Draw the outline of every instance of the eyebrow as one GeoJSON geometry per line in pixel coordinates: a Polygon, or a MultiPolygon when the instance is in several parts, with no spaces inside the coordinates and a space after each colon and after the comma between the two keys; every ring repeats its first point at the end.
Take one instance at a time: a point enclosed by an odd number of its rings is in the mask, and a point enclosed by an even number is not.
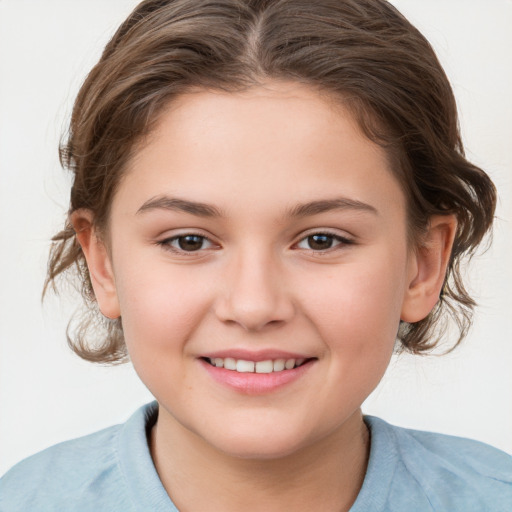
{"type": "Polygon", "coordinates": [[[147,201],[138,209],[137,214],[143,213],[149,211],[159,209],[189,213],[199,217],[223,217],[224,215],[221,211],[214,206],[205,203],[195,202],[177,198],[173,198],[166,196],[153,197],[147,201]]]}
{"type": "MultiPolygon", "coordinates": [[[[214,218],[221,217],[225,217],[225,214],[215,206],[209,204],[164,196],[158,196],[148,200],[138,209],[137,215],[148,211],[161,209],[188,213],[200,217],[214,218]]],[[[353,210],[372,213],[378,216],[378,210],[374,207],[366,203],[360,201],[347,198],[337,198],[333,199],[318,200],[296,205],[285,213],[285,217],[304,217],[316,215],[334,210],[353,210]]]]}
{"type": "Polygon", "coordinates": [[[334,210],[354,210],[363,212],[367,212],[378,215],[378,210],[373,206],[360,201],[347,198],[335,198],[333,199],[319,200],[297,205],[286,213],[288,217],[302,217],[311,216],[334,210]]]}

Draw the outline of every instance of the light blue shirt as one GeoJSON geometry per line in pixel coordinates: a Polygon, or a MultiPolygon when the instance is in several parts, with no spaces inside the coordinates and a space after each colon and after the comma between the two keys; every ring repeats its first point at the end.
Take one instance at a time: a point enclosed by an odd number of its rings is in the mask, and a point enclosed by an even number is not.
{"type": "MultiPolygon", "coordinates": [[[[152,512],[178,512],[160,481],[152,461],[148,445],[147,434],[157,418],[157,403],[153,402],[141,408],[124,424],[112,427],[82,438],[58,444],[19,463],[0,479],[0,512],[152,512]]],[[[395,427],[376,417],[364,416],[371,433],[371,444],[369,464],[362,488],[350,512],[512,512],[512,457],[490,446],[471,440],[395,427]]]]}

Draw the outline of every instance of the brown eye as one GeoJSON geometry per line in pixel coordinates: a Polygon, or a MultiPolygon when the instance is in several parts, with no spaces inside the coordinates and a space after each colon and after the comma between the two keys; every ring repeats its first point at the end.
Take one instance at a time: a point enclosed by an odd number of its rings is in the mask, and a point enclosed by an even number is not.
{"type": "Polygon", "coordinates": [[[317,250],[324,250],[328,249],[332,247],[334,241],[334,237],[330,235],[324,234],[314,234],[316,235],[311,235],[307,237],[307,242],[310,249],[317,250]]]}
{"type": "Polygon", "coordinates": [[[165,249],[178,253],[189,253],[212,248],[214,245],[207,237],[196,234],[185,234],[166,239],[157,243],[165,249]]]}
{"type": "Polygon", "coordinates": [[[298,248],[303,249],[310,250],[318,252],[327,251],[331,249],[342,248],[345,246],[353,244],[353,241],[347,238],[334,234],[318,232],[320,233],[314,233],[302,239],[297,245],[298,248]]]}
{"type": "Polygon", "coordinates": [[[205,238],[201,236],[197,235],[188,235],[184,236],[177,237],[178,245],[181,250],[186,251],[196,251],[202,248],[205,238]]]}

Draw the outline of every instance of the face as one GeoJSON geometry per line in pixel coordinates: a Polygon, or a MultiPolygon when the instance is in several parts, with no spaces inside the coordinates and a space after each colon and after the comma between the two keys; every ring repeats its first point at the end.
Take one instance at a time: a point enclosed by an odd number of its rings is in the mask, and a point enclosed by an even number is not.
{"type": "Polygon", "coordinates": [[[110,223],[110,256],[115,288],[111,298],[99,300],[101,308],[119,308],[127,346],[136,371],[160,404],[159,422],[190,433],[194,439],[222,452],[243,457],[274,457],[288,454],[342,431],[381,378],[389,362],[408,288],[417,268],[406,239],[405,198],[382,149],[364,137],[347,111],[331,104],[310,88],[292,83],[273,83],[239,94],[199,91],[181,96],[164,112],[154,133],[133,160],[113,200],[110,223]]]}

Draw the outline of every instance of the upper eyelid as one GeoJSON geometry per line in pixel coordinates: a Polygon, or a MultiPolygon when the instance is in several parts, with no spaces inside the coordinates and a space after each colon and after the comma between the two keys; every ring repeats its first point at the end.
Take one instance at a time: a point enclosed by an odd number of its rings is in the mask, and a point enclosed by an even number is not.
{"type": "Polygon", "coordinates": [[[317,235],[321,234],[331,236],[338,239],[351,240],[353,242],[354,236],[346,232],[340,233],[333,229],[329,228],[318,228],[320,229],[315,228],[315,229],[305,231],[300,233],[296,238],[297,241],[301,241],[306,238],[310,236],[317,235]]]}
{"type": "Polygon", "coordinates": [[[180,232],[180,233],[164,236],[158,242],[163,242],[177,239],[182,237],[189,236],[196,236],[204,238],[213,243],[215,243],[212,236],[206,234],[200,230],[192,229],[189,230],[180,232]]]}

